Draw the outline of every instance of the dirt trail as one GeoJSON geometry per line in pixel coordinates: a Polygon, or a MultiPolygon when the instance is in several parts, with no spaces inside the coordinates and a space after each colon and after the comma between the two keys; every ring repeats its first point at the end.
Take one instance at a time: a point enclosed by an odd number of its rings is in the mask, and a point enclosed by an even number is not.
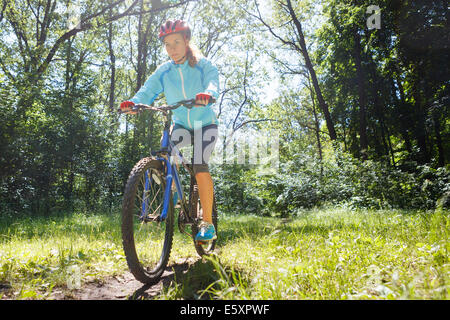
{"type": "Polygon", "coordinates": [[[185,273],[195,261],[187,260],[185,262],[169,265],[164,272],[160,280],[157,284],[151,286],[143,284],[135,279],[133,275],[129,272],[99,281],[88,282],[82,284],[82,288],[78,290],[70,290],[66,288],[55,288],[48,299],[53,300],[116,300],[139,299],[152,299],[161,293],[164,287],[168,287],[178,277],[176,275],[185,273]]]}

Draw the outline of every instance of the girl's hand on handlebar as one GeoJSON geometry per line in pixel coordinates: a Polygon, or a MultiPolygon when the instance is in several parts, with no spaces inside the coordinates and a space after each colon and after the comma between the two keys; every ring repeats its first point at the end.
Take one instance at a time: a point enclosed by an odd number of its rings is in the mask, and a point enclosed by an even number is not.
{"type": "Polygon", "coordinates": [[[196,101],[196,107],[200,107],[205,106],[209,103],[212,97],[212,95],[208,93],[200,93],[198,94],[197,94],[195,99],[196,101]]]}
{"type": "Polygon", "coordinates": [[[132,110],[132,109],[135,105],[135,103],[131,101],[125,101],[120,104],[120,108],[123,113],[132,114],[137,114],[137,112],[130,111],[132,110]]]}

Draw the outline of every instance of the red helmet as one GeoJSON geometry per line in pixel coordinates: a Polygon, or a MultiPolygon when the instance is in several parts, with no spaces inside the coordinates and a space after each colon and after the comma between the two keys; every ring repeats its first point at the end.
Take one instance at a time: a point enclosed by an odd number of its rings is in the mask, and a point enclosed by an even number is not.
{"type": "Polygon", "coordinates": [[[191,31],[189,26],[185,21],[181,20],[171,21],[173,20],[168,20],[167,22],[162,25],[161,25],[160,29],[159,40],[163,40],[165,36],[175,33],[181,33],[185,34],[187,39],[190,40],[191,36],[191,31]]]}

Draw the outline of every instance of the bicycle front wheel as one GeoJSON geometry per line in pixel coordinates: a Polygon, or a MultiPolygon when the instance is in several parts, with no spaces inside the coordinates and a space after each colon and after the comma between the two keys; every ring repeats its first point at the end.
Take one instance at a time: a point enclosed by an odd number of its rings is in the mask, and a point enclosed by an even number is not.
{"type": "Polygon", "coordinates": [[[129,268],[131,272],[138,281],[147,284],[153,284],[158,281],[167,265],[172,245],[174,223],[173,206],[171,196],[166,219],[161,220],[166,182],[163,162],[149,157],[141,160],[135,165],[130,174],[125,188],[122,211],[122,234],[123,246],[129,268]]]}

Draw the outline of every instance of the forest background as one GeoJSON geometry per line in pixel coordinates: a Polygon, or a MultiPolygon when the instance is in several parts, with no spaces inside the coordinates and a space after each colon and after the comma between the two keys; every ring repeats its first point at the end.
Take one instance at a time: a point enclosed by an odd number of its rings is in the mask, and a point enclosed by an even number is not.
{"type": "MultiPolygon", "coordinates": [[[[157,37],[159,26],[168,18],[188,20],[193,30],[193,41],[219,69],[221,86],[220,97],[214,107],[221,123],[222,147],[236,138],[231,159],[241,150],[248,151],[259,135],[269,145],[276,136],[276,168],[260,162],[219,161],[211,167],[220,212],[274,216],[294,216],[306,209],[326,206],[355,208],[432,210],[440,206],[448,208],[450,200],[449,165],[450,154],[449,85],[449,48],[450,42],[448,1],[390,1],[386,0],[354,1],[325,0],[317,1],[190,0],[182,1],[113,0],[102,1],[80,0],[0,0],[0,214],[11,216],[22,214],[45,215],[61,212],[114,212],[119,208],[125,183],[133,164],[159,146],[163,118],[151,112],[129,117],[116,113],[120,102],[130,98],[157,67],[168,59],[157,37]]],[[[163,96],[156,103],[164,103],[163,96]]]]}

